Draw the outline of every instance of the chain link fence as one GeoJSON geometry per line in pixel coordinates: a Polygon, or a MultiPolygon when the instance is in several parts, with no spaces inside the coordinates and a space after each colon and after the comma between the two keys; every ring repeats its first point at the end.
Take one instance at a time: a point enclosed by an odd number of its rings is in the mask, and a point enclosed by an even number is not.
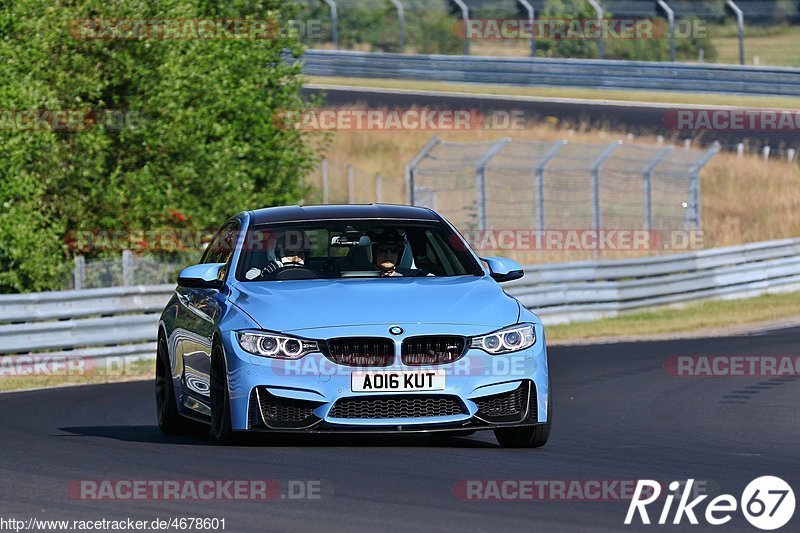
{"type": "Polygon", "coordinates": [[[72,278],[66,283],[65,289],[72,290],[139,285],[154,285],[172,283],[176,282],[178,272],[183,268],[198,261],[201,251],[189,251],[172,254],[168,257],[161,257],[153,255],[139,255],[129,251],[124,251],[116,258],[86,260],[83,256],[75,256],[72,278]]]}
{"type": "Polygon", "coordinates": [[[434,136],[406,167],[407,199],[410,204],[430,207],[440,212],[462,231],[513,229],[541,230],[579,228],[592,230],[637,229],[669,231],[699,229],[701,225],[699,172],[719,149],[717,145],[705,151],[674,147],[647,146],[617,142],[607,144],[525,141],[502,138],[492,142],[446,142],[434,136]]]}

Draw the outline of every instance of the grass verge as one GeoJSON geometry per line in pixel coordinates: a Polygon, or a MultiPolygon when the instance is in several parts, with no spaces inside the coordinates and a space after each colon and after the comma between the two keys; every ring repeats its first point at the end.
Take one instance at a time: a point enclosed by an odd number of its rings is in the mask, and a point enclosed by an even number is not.
{"type": "Polygon", "coordinates": [[[723,330],[752,324],[783,320],[800,316],[800,291],[791,293],[773,294],[738,300],[714,300],[685,304],[680,306],[656,309],[628,314],[618,317],[580,323],[546,326],[547,340],[562,343],[578,341],[639,337],[644,338],[655,335],[694,333],[706,330],[723,330]]]}
{"type": "MultiPolygon", "coordinates": [[[[797,52],[796,45],[800,40],[800,27],[790,26],[779,26],[760,31],[755,28],[746,28],[745,37],[745,60],[748,65],[754,65],[756,56],[760,65],[800,67],[800,56],[797,52]]],[[[711,37],[718,53],[718,62],[739,64],[739,44],[738,35],[733,32],[720,32],[721,36],[711,37]]]]}
{"type": "Polygon", "coordinates": [[[696,93],[664,91],[637,91],[560,87],[532,87],[486,84],[477,84],[391,79],[357,78],[308,76],[308,83],[353,86],[375,88],[384,88],[454,92],[477,94],[521,96],[552,98],[567,98],[612,101],[734,106],[775,109],[781,108],[790,109],[800,109],[800,98],[696,93]]]}

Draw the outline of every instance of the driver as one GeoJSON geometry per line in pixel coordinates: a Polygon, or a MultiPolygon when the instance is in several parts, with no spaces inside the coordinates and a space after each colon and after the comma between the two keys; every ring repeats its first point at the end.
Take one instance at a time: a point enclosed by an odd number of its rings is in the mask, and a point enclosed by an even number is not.
{"type": "Polygon", "coordinates": [[[301,267],[305,265],[305,260],[307,252],[310,247],[307,235],[303,232],[287,232],[274,240],[274,247],[272,250],[273,259],[267,262],[265,266],[260,268],[256,267],[251,268],[244,276],[249,280],[253,280],[259,278],[263,279],[271,276],[280,270],[289,267],[301,267]]]}
{"type": "Polygon", "coordinates": [[[303,231],[296,235],[285,234],[277,239],[274,251],[275,259],[269,262],[263,270],[263,275],[269,275],[283,268],[294,266],[304,266],[305,262],[306,252],[305,246],[307,242],[307,237],[303,231]]]}
{"type": "Polygon", "coordinates": [[[400,260],[405,249],[406,239],[401,233],[396,230],[387,230],[382,233],[371,236],[372,244],[372,248],[373,264],[379,272],[381,277],[385,277],[404,276],[396,268],[400,260]]]}

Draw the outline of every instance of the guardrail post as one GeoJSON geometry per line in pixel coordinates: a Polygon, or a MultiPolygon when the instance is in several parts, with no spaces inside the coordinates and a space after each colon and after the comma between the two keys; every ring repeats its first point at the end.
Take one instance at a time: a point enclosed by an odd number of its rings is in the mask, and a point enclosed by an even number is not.
{"type": "Polygon", "coordinates": [[[598,55],[600,59],[604,59],[604,50],[603,31],[603,27],[604,11],[601,5],[595,0],[588,0],[588,1],[597,13],[597,17],[599,29],[598,42],[598,55]]]}
{"type": "Polygon", "coordinates": [[[322,157],[321,162],[321,168],[322,190],[322,204],[329,204],[328,172],[328,161],[326,157],[322,157]]]}
{"type": "Polygon", "coordinates": [[[478,161],[476,165],[476,192],[478,227],[479,230],[484,231],[487,229],[486,196],[486,180],[485,171],[488,164],[495,155],[507,144],[512,141],[509,137],[498,139],[478,161]]]}
{"type": "Polygon", "coordinates": [[[556,156],[559,151],[569,141],[563,140],[554,143],[545,153],[535,168],[536,215],[536,229],[540,231],[544,229],[545,220],[544,215],[544,171],[546,166],[551,159],[556,156]]]}
{"type": "Polygon", "coordinates": [[[408,205],[415,205],[415,176],[416,168],[423,159],[428,156],[433,149],[442,142],[438,136],[434,135],[420,150],[406,167],[405,171],[406,193],[408,205]]]}
{"type": "Polygon", "coordinates": [[[659,151],[656,155],[645,168],[643,173],[644,185],[644,217],[645,229],[649,230],[652,229],[652,185],[651,181],[652,173],[656,166],[672,151],[673,147],[666,147],[659,151]]]}
{"type": "Polygon", "coordinates": [[[460,8],[462,15],[462,21],[464,32],[464,55],[470,55],[470,43],[468,30],[469,8],[463,0],[451,0],[460,8]]]}
{"type": "Polygon", "coordinates": [[[691,178],[691,188],[690,192],[691,198],[691,204],[687,210],[687,229],[701,229],[701,192],[700,173],[702,169],[711,159],[715,155],[720,151],[721,147],[719,142],[715,141],[712,147],[703,154],[692,166],[689,171],[691,178]]]}
{"type": "Polygon", "coordinates": [[[744,18],[742,10],[739,8],[733,0],[727,0],[726,5],[736,14],[739,39],[739,52],[740,64],[744,66],[746,59],[745,60],[744,38],[744,18]]]}
{"type": "Polygon", "coordinates": [[[400,51],[403,52],[405,45],[405,24],[404,7],[400,0],[389,0],[397,10],[398,16],[399,43],[400,51]]]}
{"type": "Polygon", "coordinates": [[[130,250],[123,250],[122,253],[121,263],[122,267],[122,280],[124,286],[129,286],[134,285],[134,270],[133,255],[130,250]]]}
{"type": "Polygon", "coordinates": [[[354,181],[355,181],[353,165],[349,164],[346,166],[347,170],[348,204],[355,204],[355,186],[354,181]]]}
{"type": "Polygon", "coordinates": [[[375,197],[376,203],[382,203],[382,177],[380,173],[376,173],[375,178],[375,197]]]}
{"type": "Polygon", "coordinates": [[[332,32],[332,41],[335,49],[338,49],[339,45],[338,28],[338,11],[336,2],[333,0],[323,0],[329,7],[331,12],[332,32]]]}
{"type": "Polygon", "coordinates": [[[518,0],[518,3],[522,5],[527,10],[528,14],[528,20],[531,26],[531,34],[530,43],[531,53],[531,57],[536,57],[536,48],[535,25],[535,12],[534,8],[531,3],[527,0],[518,0]]]}
{"type": "Polygon", "coordinates": [[[664,10],[667,15],[668,19],[669,28],[670,46],[670,61],[675,63],[675,26],[674,11],[667,4],[665,0],[657,0],[657,4],[664,10]]]}
{"type": "Polygon", "coordinates": [[[73,274],[74,282],[74,290],[82,290],[85,277],[85,258],[82,256],[74,256],[74,270],[73,274]]]}
{"type": "Polygon", "coordinates": [[[593,229],[599,232],[601,226],[600,209],[599,178],[600,170],[603,164],[623,142],[620,140],[608,145],[593,163],[591,168],[592,188],[593,216],[593,229]]]}

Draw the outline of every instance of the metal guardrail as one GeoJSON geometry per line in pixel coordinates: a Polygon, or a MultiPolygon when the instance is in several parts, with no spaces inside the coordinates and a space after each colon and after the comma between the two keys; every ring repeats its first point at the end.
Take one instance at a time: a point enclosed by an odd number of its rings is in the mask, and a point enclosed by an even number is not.
{"type": "MultiPolygon", "coordinates": [[[[507,291],[543,318],[546,324],[586,320],[617,315],[623,312],[652,306],[712,298],[735,298],[800,289],[800,239],[787,239],[662,257],[534,265],[525,267],[526,277],[505,285],[507,291]]],[[[174,290],[173,285],[159,285],[0,296],[0,355],[50,352],[61,356],[96,358],[115,356],[130,359],[154,357],[159,313],[174,290]]]]}
{"type": "Polygon", "coordinates": [[[800,289],[800,239],[787,239],[666,256],[625,260],[591,261],[525,267],[526,277],[506,285],[507,291],[541,316],[549,324],[588,320],[617,316],[625,312],[655,306],[712,298],[732,299],[800,289]]]}
{"type": "Polygon", "coordinates": [[[386,78],[451,82],[484,83],[535,86],[557,86],[643,90],[706,92],[763,95],[800,96],[800,69],[791,68],[609,60],[530,58],[404,54],[342,51],[307,50],[301,60],[304,64],[303,71],[309,75],[345,77],[386,78]]]}
{"type": "Polygon", "coordinates": [[[130,360],[152,357],[154,353],[158,318],[175,287],[171,285],[134,286],[68,291],[4,295],[0,296],[0,355],[12,354],[47,353],[56,356],[71,356],[87,358],[123,357],[130,360]]]}

